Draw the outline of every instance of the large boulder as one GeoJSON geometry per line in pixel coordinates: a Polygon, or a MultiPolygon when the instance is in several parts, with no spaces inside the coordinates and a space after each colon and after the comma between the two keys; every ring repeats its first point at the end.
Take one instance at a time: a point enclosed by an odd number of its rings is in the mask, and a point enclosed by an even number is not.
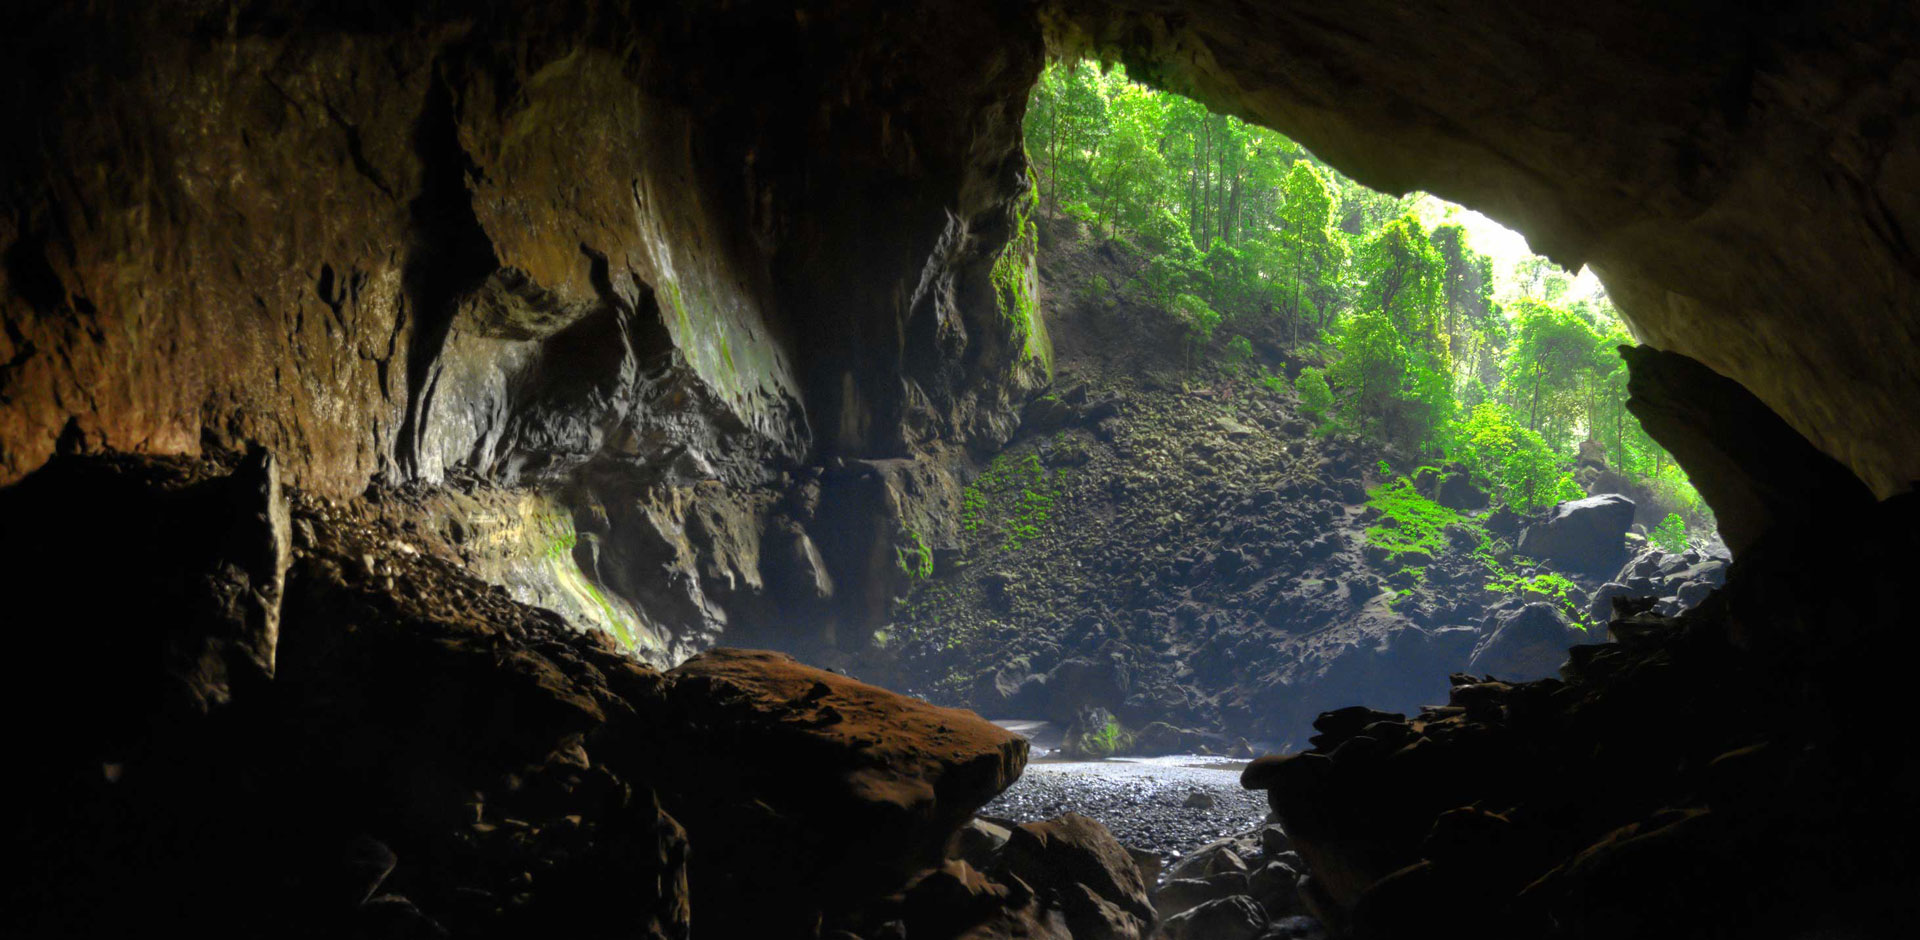
{"type": "Polygon", "coordinates": [[[1027,741],[966,711],[942,708],[798,662],[785,654],[721,648],[697,656],[668,673],[666,746],[660,764],[669,806],[698,848],[691,870],[692,892],[700,899],[701,920],[721,936],[793,936],[819,916],[901,888],[917,873],[940,865],[949,840],[974,812],[1017,779],[1027,759],[1027,741]]]}
{"type": "Polygon", "coordinates": [[[1545,519],[1527,527],[1521,534],[1517,551],[1523,554],[1550,560],[1573,571],[1599,573],[1613,570],[1622,562],[1625,551],[1625,535],[1633,520],[1635,505],[1631,500],[1616,493],[1559,503],[1549,511],[1545,519]]]}
{"type": "Polygon", "coordinates": [[[1046,692],[1043,703],[1049,719],[1062,722],[1074,721],[1083,707],[1094,706],[1116,709],[1124,702],[1131,687],[1130,671],[1123,662],[1108,659],[1070,658],[1059,663],[1047,673],[1046,692]]]}
{"type": "Polygon", "coordinates": [[[1113,938],[1117,940],[1139,940],[1149,935],[1156,920],[1145,880],[1127,850],[1099,822],[1070,812],[1051,820],[1022,824],[1014,829],[1005,851],[1006,871],[1063,909],[1074,940],[1113,938]]]}
{"type": "Polygon", "coordinates": [[[1502,617],[1494,631],[1483,639],[1469,662],[1469,671],[1476,675],[1490,675],[1509,681],[1524,681],[1555,676],[1567,656],[1567,650],[1573,645],[1588,641],[1586,632],[1572,625],[1564,613],[1552,603],[1537,602],[1502,617]]]}

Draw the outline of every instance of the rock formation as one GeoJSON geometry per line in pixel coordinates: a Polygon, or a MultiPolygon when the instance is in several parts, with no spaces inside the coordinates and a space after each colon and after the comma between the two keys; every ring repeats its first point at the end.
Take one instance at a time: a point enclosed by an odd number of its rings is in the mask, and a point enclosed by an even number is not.
{"type": "Polygon", "coordinates": [[[878,611],[955,542],[963,467],[1007,442],[1050,367],[1019,121],[1047,49],[1109,55],[1142,76],[1286,132],[1361,180],[1396,192],[1418,187],[1490,212],[1564,264],[1592,263],[1648,344],[1701,363],[1638,355],[1681,388],[1746,387],[1737,409],[1778,414],[1755,446],[1676,402],[1647,405],[1648,425],[1701,474],[1741,553],[1722,591],[1681,617],[1623,609],[1611,644],[1575,654],[1560,681],[1457,683],[1450,704],[1415,718],[1336,711],[1313,752],[1249,772],[1288,820],[1325,920],[1363,936],[1474,922],[1575,936],[1872,930],[1911,896],[1913,770],[1895,721],[1915,524],[1908,485],[1920,475],[1920,261],[1917,10],[1887,3],[1518,5],[1100,0],[949,2],[364,4],[104,2],[15,4],[0,38],[0,488],[18,723],[28,878],[11,882],[5,910],[23,934],[99,935],[177,926],[215,935],[683,935],[702,920],[786,932],[913,922],[916,911],[1008,912],[1009,931],[1140,934],[1153,915],[1111,848],[1070,821],[1008,841],[991,874],[938,858],[930,846],[1019,765],[1018,747],[977,724],[780,661],[724,654],[658,672],[727,637],[863,648],[878,611]],[[700,865],[749,843],[818,865],[791,882],[700,865]],[[689,730],[717,715],[747,753],[715,758],[689,730]],[[912,718],[911,747],[862,732],[884,714],[912,718]],[[820,813],[895,829],[840,843],[820,813]],[[771,890],[767,904],[701,914],[701,887],[723,900],[771,890]],[[1804,437],[1779,475],[1761,470],[1787,427],[1804,437]],[[1800,485],[1821,487],[1816,510],[1790,509],[1800,485]]]}
{"type": "Polygon", "coordinates": [[[262,0],[215,11],[189,4],[31,4],[6,30],[0,297],[0,481],[16,481],[59,449],[187,454],[271,449],[288,480],[327,497],[453,476],[550,492],[572,570],[535,571],[537,557],[492,560],[527,601],[572,594],[575,623],[611,630],[664,664],[778,611],[796,634],[858,648],[879,601],[902,589],[894,552],[949,541],[958,452],[1004,442],[1049,356],[1036,300],[1018,123],[1044,47],[1123,58],[1138,75],[1288,133],[1361,180],[1396,192],[1418,187],[1489,211],[1563,263],[1592,262],[1648,343],[1692,356],[1741,384],[1884,497],[1920,474],[1920,440],[1904,417],[1920,388],[1912,336],[1915,128],[1896,104],[1913,91],[1912,10],[1860,2],[1754,12],[1698,3],[1463,14],[1394,4],[1240,6],[1208,0],[1063,0],[929,5],[909,12],[870,2],[813,0],[790,10],[697,4],[493,4],[477,15],[428,2],[365,9],[262,0]]]}

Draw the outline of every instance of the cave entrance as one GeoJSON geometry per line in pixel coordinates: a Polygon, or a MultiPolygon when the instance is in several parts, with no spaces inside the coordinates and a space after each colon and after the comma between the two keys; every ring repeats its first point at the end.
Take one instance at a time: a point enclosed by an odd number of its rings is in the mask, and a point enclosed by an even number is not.
{"type": "Polygon", "coordinates": [[[1034,86],[1025,125],[1032,183],[1022,224],[1036,228],[1041,302],[1055,346],[1056,383],[1028,408],[1021,434],[967,485],[952,558],[902,557],[914,584],[876,640],[897,688],[1013,722],[1062,755],[1244,755],[1304,746],[1319,712],[1358,703],[1404,712],[1445,699],[1448,674],[1468,670],[1524,679],[1553,673],[1566,646],[1601,639],[1613,596],[1651,595],[1670,608],[1698,600],[1725,570],[1711,515],[1674,462],[1625,409],[1627,371],[1615,348],[1634,339],[1591,271],[1572,275],[1530,252],[1523,237],[1466,208],[1420,193],[1394,197],[1350,180],[1286,137],[1131,80],[1122,69],[1053,64],[1034,86]],[[1500,638],[1545,633],[1564,641],[1544,654],[1500,638]]]}

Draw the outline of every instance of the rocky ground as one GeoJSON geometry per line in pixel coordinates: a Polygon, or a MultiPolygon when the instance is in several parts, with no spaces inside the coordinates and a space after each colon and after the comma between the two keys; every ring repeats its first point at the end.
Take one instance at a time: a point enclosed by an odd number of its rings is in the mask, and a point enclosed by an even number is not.
{"type": "Polygon", "coordinates": [[[1076,812],[1101,822],[1127,847],[1157,855],[1168,864],[1204,845],[1259,825],[1269,811],[1264,798],[1239,786],[1239,775],[1244,763],[1203,763],[1199,757],[1089,762],[1033,762],[1015,784],[981,810],[983,815],[1025,822],[1076,812]]]}
{"type": "MultiPolygon", "coordinates": [[[[1492,510],[1456,467],[1423,472],[1410,459],[1349,436],[1325,433],[1300,413],[1284,377],[1299,367],[1268,345],[1248,363],[1186,362],[1177,322],[1123,286],[1139,264],[1124,244],[1096,241],[1056,224],[1041,247],[1041,282],[1054,316],[1058,374],[1054,390],[1029,407],[1020,436],[967,486],[958,546],[901,558],[921,574],[873,653],[852,668],[892,686],[994,717],[1044,717],[1095,735],[1147,753],[1202,752],[1252,755],[1248,740],[1270,749],[1303,745],[1317,713],[1357,701],[1408,711],[1445,699],[1447,674],[1476,668],[1524,679],[1550,674],[1569,645],[1602,640],[1613,597],[1656,596],[1669,613],[1696,601],[1723,576],[1724,563],[1696,550],[1667,557],[1627,530],[1634,510],[1618,499],[1563,511],[1568,523],[1492,510]],[[1370,492],[1405,475],[1461,511],[1462,528],[1433,559],[1387,558],[1366,535],[1383,517],[1370,492]],[[1540,578],[1565,575],[1565,593],[1536,589],[1540,578]]],[[[1613,479],[1589,466],[1583,479],[1613,479]]]]}

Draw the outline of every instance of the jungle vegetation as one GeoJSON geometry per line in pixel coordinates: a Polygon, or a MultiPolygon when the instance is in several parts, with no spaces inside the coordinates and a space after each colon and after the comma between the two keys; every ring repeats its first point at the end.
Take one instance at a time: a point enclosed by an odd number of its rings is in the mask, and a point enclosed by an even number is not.
{"type": "Polygon", "coordinates": [[[1455,208],[1423,194],[1391,197],[1343,177],[1286,137],[1129,79],[1122,67],[1050,65],[1032,94],[1024,126],[1041,213],[1078,220],[1094,237],[1128,240],[1145,260],[1130,280],[1109,290],[1136,292],[1187,324],[1190,358],[1244,361],[1258,345],[1294,364],[1291,375],[1262,375],[1270,387],[1287,380],[1323,432],[1367,435],[1420,462],[1459,461],[1514,510],[1533,510],[1580,493],[1570,473],[1583,441],[1598,442],[1611,468],[1643,483],[1700,525],[1707,510],[1672,459],[1625,409],[1627,369],[1615,348],[1635,341],[1603,291],[1575,292],[1575,279],[1544,258],[1525,257],[1501,267],[1475,250],[1455,208]]]}

